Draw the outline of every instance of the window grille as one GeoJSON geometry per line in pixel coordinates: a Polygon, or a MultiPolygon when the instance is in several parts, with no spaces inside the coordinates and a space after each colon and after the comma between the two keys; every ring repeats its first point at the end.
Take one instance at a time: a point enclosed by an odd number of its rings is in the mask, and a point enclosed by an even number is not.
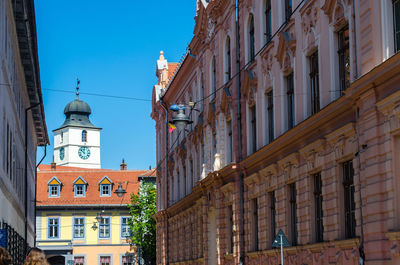
{"type": "Polygon", "coordinates": [[[313,114],[317,113],[320,109],[320,105],[319,84],[319,73],[318,56],[318,52],[314,52],[309,58],[310,68],[309,78],[310,76],[310,80],[311,108],[311,114],[313,114]]]}
{"type": "Polygon", "coordinates": [[[322,194],[322,187],[321,172],[314,174],[314,197],[315,217],[315,228],[316,242],[322,242],[323,240],[323,216],[322,203],[323,199],[322,194]]]}
{"type": "Polygon", "coordinates": [[[295,183],[291,183],[293,184],[289,184],[290,200],[290,212],[291,216],[290,221],[291,231],[291,235],[292,245],[295,246],[297,245],[297,215],[296,196],[296,188],[295,183]]]}
{"type": "Polygon", "coordinates": [[[355,238],[356,234],[355,205],[354,196],[355,189],[354,184],[354,174],[353,163],[352,160],[342,163],[343,173],[344,199],[345,221],[345,238],[355,238]]]}

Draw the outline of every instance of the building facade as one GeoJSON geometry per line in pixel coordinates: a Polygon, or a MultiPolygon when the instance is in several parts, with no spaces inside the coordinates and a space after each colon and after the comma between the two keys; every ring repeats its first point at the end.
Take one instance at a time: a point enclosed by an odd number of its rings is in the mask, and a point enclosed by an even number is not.
{"type": "Polygon", "coordinates": [[[153,87],[152,118],[156,121],[158,210],[157,215],[157,264],[280,264],[280,251],[272,247],[276,235],[281,228],[292,246],[284,248],[285,264],[367,264],[399,264],[400,207],[398,202],[400,182],[399,154],[400,120],[399,109],[400,51],[400,2],[391,0],[375,1],[319,0],[299,1],[257,1],[197,0],[194,35],[185,57],[173,73],[162,53],[157,63],[158,84],[153,87]],[[175,113],[169,108],[174,104],[187,104],[186,112],[193,122],[187,126],[185,131],[171,130],[166,126],[175,113]]]}
{"type": "Polygon", "coordinates": [[[121,170],[89,169],[73,167],[57,166],[53,163],[52,165],[40,165],[38,173],[38,197],[36,221],[37,225],[37,246],[44,250],[51,265],[66,264],[71,260],[76,264],[93,264],[134,265],[136,258],[136,247],[130,243],[130,230],[128,222],[130,218],[129,209],[126,205],[130,203],[130,194],[139,192],[139,177],[149,172],[145,170],[126,170],[126,164],[121,164],[121,170]],[[127,193],[122,197],[118,197],[115,191],[120,184],[127,193]]]}
{"type": "Polygon", "coordinates": [[[46,146],[49,142],[46,125],[43,105],[36,38],[35,14],[33,1],[24,0],[20,1],[1,0],[0,5],[0,210],[0,228],[1,238],[7,237],[0,245],[6,248],[10,253],[16,265],[22,263],[26,255],[26,246],[34,246],[35,234],[35,175],[37,163],[36,154],[37,146],[46,146]]]}
{"type": "Polygon", "coordinates": [[[94,126],[89,119],[91,108],[85,101],[79,99],[79,93],[77,88],[77,98],[69,103],[64,109],[65,121],[58,129],[54,130],[54,161],[49,165],[40,165],[37,174],[37,185],[36,224],[37,228],[36,239],[36,246],[44,250],[51,265],[62,265],[66,264],[87,265],[97,264],[106,265],[131,265],[136,264],[137,256],[136,247],[131,243],[129,223],[130,217],[128,205],[130,201],[130,194],[138,193],[140,182],[154,180],[154,170],[127,170],[127,165],[123,160],[119,170],[101,169],[100,156],[100,128],[94,126]],[[125,191],[121,197],[116,193],[116,189],[125,191]]]}

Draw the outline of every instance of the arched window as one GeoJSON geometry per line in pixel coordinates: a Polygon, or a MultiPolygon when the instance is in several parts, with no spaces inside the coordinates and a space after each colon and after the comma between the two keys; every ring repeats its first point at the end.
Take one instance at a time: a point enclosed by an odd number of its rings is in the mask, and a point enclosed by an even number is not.
{"type": "Polygon", "coordinates": [[[216,62],[215,55],[212,60],[211,71],[211,92],[210,99],[214,99],[215,98],[216,88],[216,62]]]}
{"type": "Polygon", "coordinates": [[[249,57],[250,61],[253,61],[255,56],[255,37],[254,20],[253,15],[250,15],[249,22],[249,57]]]}
{"type": "Polygon", "coordinates": [[[266,0],[265,3],[265,12],[264,10],[265,18],[265,30],[266,42],[268,42],[271,40],[272,32],[272,17],[271,4],[271,0],[266,0]]]}
{"type": "Polygon", "coordinates": [[[82,132],[82,142],[87,142],[87,132],[88,131],[84,130],[82,132]]]}
{"type": "Polygon", "coordinates": [[[226,80],[224,81],[228,82],[231,78],[231,52],[230,37],[228,36],[226,40],[225,49],[225,67],[226,67],[225,72],[226,80]]]}

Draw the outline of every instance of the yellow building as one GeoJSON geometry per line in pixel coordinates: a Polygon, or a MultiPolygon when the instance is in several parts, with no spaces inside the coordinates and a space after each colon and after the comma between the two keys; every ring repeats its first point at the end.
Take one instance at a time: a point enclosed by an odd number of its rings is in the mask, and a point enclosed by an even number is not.
{"type": "Polygon", "coordinates": [[[53,165],[41,165],[38,172],[37,187],[38,185],[36,224],[37,237],[36,246],[44,250],[50,263],[54,265],[64,264],[89,265],[99,264],[104,265],[134,265],[136,258],[136,247],[129,243],[130,230],[128,225],[129,211],[127,206],[129,202],[131,193],[137,193],[140,181],[140,176],[145,176],[150,171],[132,170],[126,170],[126,164],[121,164],[121,170],[93,169],[59,166],[53,165]],[[122,197],[118,197],[115,191],[120,184],[127,193],[122,197]]]}

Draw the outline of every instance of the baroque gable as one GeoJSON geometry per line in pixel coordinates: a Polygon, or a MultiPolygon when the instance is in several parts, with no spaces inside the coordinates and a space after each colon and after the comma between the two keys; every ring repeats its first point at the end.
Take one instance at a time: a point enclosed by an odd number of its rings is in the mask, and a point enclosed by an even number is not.
{"type": "Polygon", "coordinates": [[[325,2],[321,8],[324,12],[329,18],[330,23],[334,24],[335,28],[338,28],[342,26],[346,23],[345,14],[346,7],[350,7],[350,0],[325,0],[325,2]]]}

